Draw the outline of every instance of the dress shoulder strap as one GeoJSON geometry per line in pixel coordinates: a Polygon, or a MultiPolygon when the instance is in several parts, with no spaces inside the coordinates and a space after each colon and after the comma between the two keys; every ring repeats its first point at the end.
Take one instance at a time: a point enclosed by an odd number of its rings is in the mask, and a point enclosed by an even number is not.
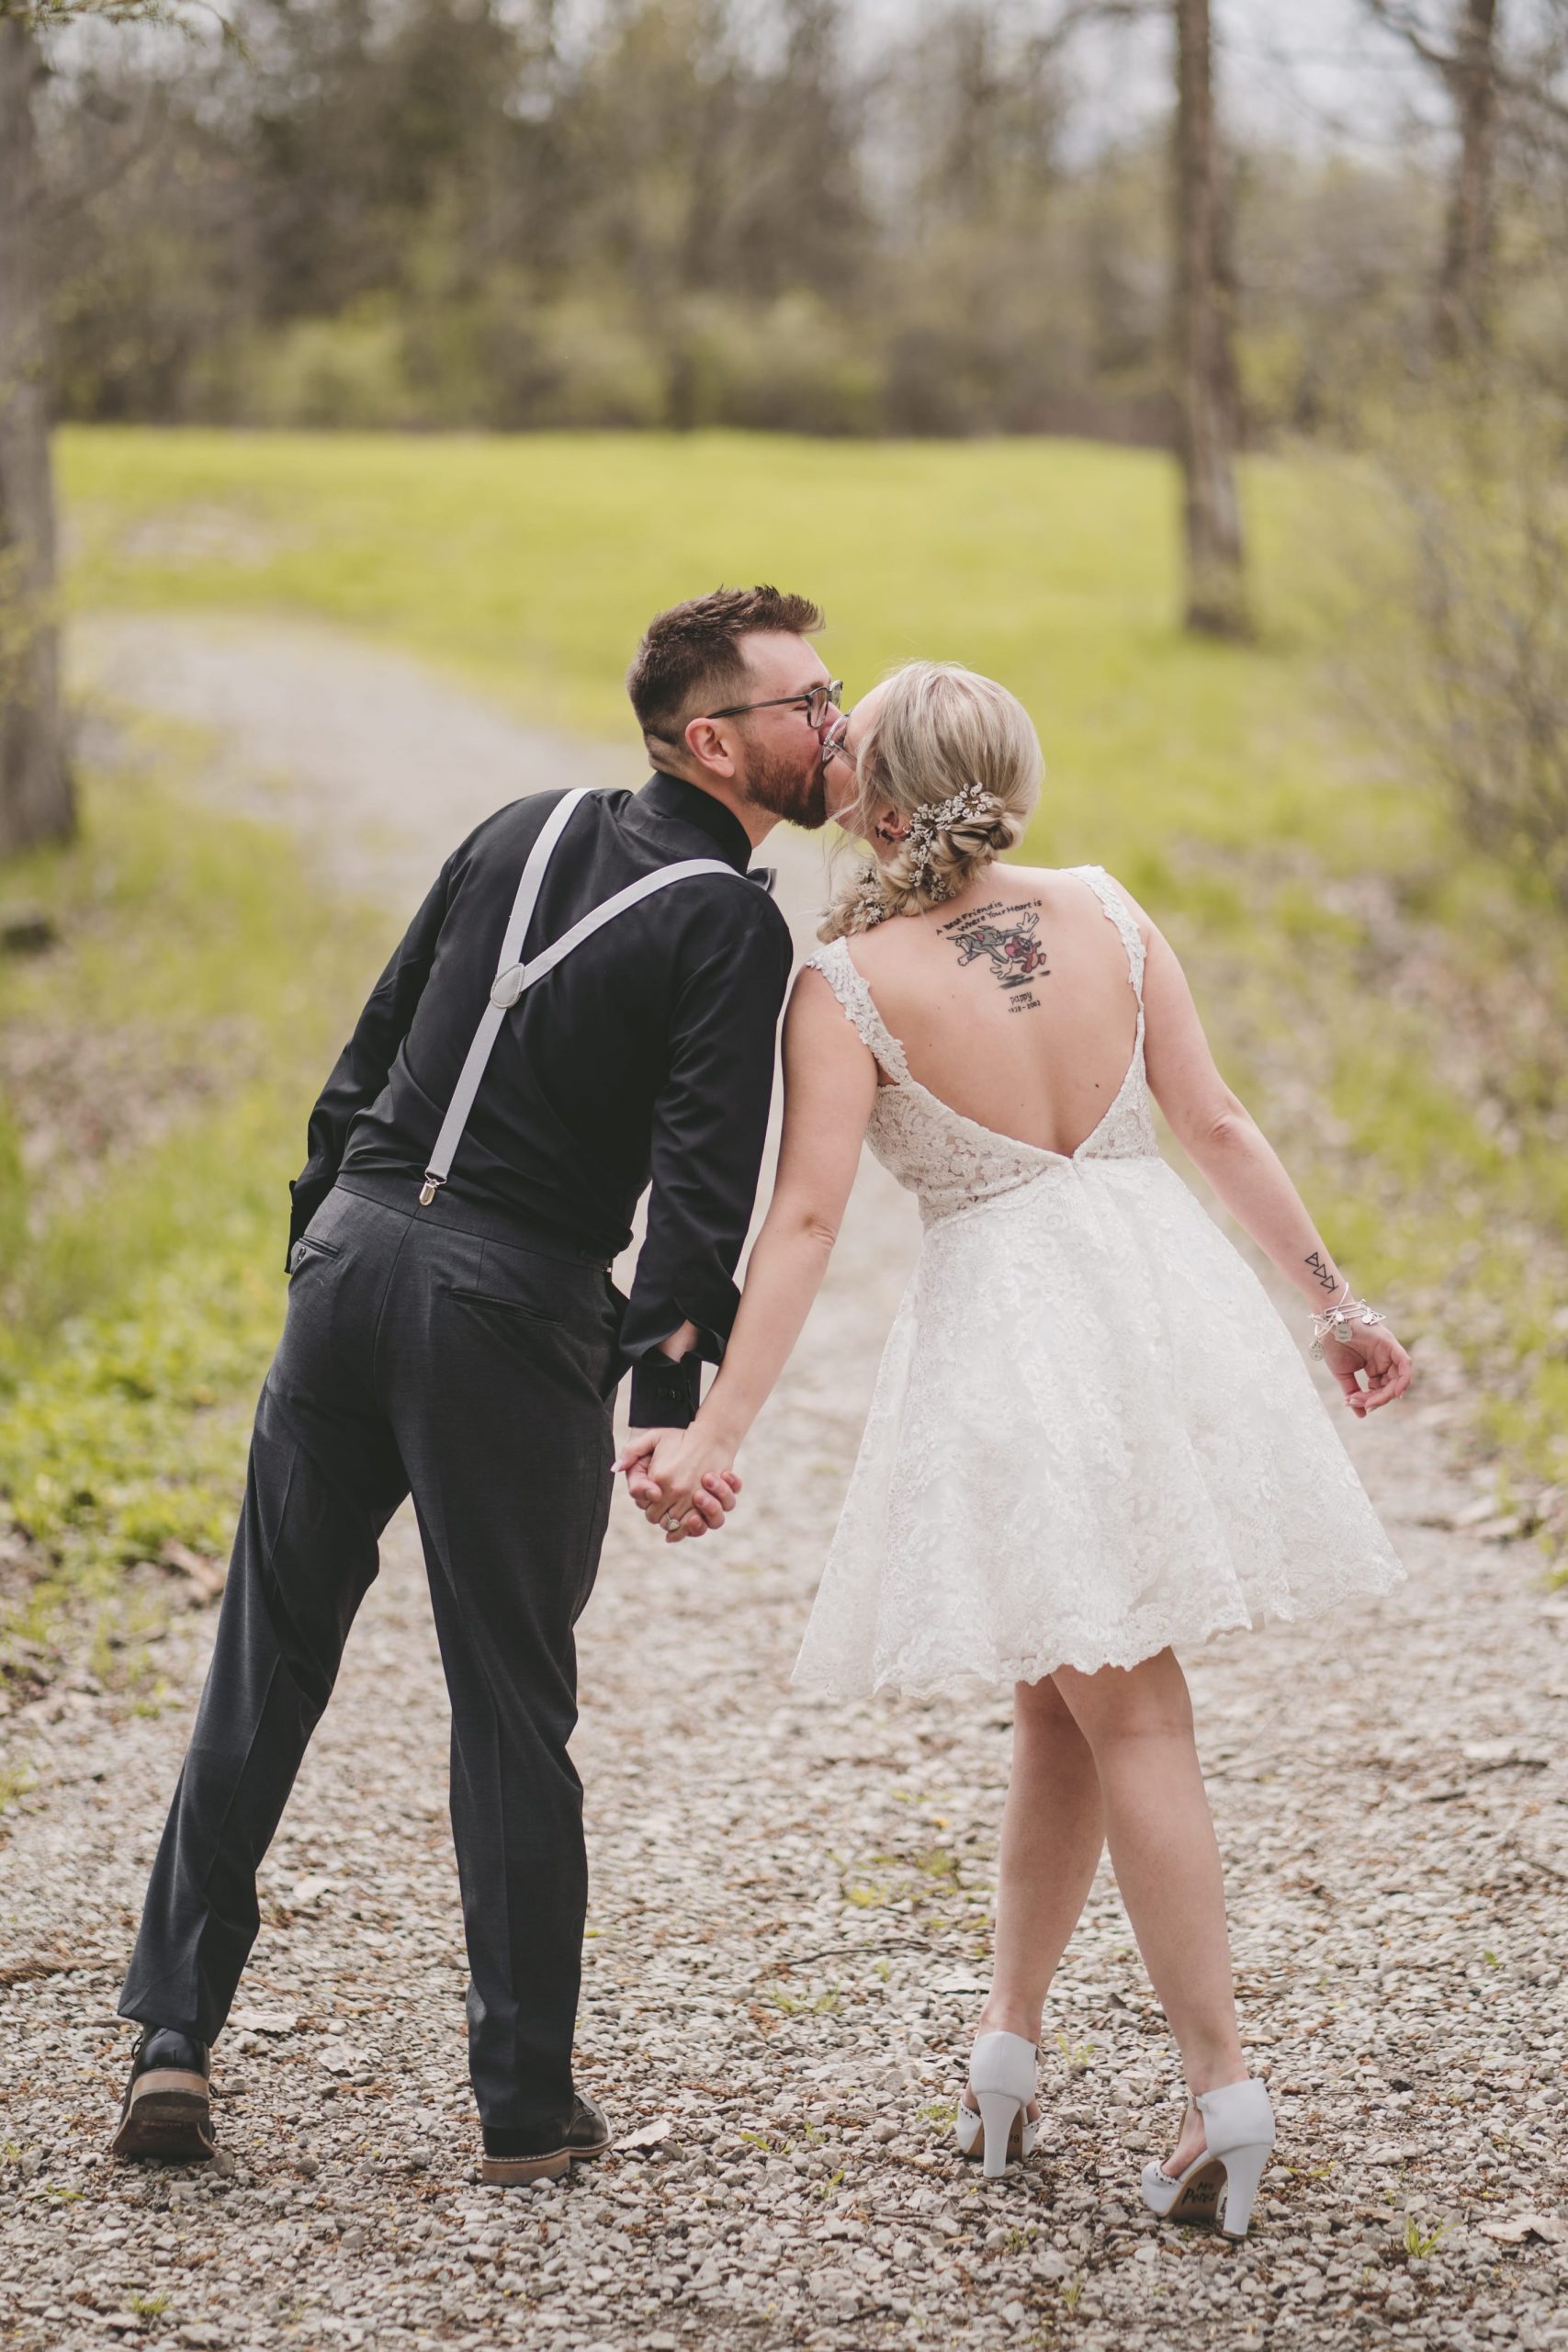
{"type": "Polygon", "coordinates": [[[1087,883],[1100,901],[1102,911],[1117,929],[1127,953],[1131,981],[1141,1011],[1143,1004],[1143,979],[1146,952],[1142,934],[1124,899],[1103,867],[1085,865],[1070,869],[1087,883]]]}
{"type": "Polygon", "coordinates": [[[807,960],[807,967],[822,973],[861,1038],[881,1066],[895,1081],[901,1084],[908,1079],[908,1069],[902,1046],[885,1023],[867,986],[850,956],[845,940],[838,938],[807,960]]]}

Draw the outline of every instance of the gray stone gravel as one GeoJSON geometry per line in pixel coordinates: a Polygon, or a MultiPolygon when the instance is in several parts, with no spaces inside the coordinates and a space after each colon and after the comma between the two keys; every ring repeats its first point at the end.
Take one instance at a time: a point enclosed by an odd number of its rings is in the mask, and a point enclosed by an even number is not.
{"type": "Polygon", "coordinates": [[[1451,1460],[1446,1377],[1350,1439],[1412,1574],[1403,1593],[1310,1626],[1227,1638],[1189,1659],[1229,1885],[1247,2035],[1280,2109],[1280,2137],[1251,2239],[1240,2248],[1158,2226],[1137,2205],[1137,2171],[1176,2120],[1173,2052],[1104,1873],[1053,1996],[1043,2055],[1043,2142],[1032,2164],[987,2187],[950,2153],[951,2117],[982,1978],[1008,1736],[1003,1702],[881,1702],[846,1709],[792,1695],[787,1681],[880,1345],[914,1242],[908,1205],[868,1166],[807,1340],[746,1455],[746,1504],[721,1539],[666,1550],[618,1509],[581,1640],[583,1770],[594,1875],[578,2064],[618,2129],[617,2151],[560,2188],[483,2190],[464,2072],[461,1939],[445,1809],[446,1708],[412,1529],[400,1521],[264,1879],[264,1928],[216,2069],[222,2160],[209,2171],[115,2168],[103,2153],[130,2044],[112,2002],[212,1629],[208,1613],[177,1618],[158,1645],[158,1693],[131,1707],[78,1679],[6,1724],[8,1769],[30,1778],[0,1861],[4,2340],[29,2352],[138,2337],[150,2346],[627,2347],[1026,2344],[1173,2352],[1185,2346],[1566,2347],[1564,2143],[1568,2051],[1562,1952],[1568,1854],[1568,1598],[1548,1595],[1533,1552],[1479,1535],[1493,1502],[1451,1460]]]}

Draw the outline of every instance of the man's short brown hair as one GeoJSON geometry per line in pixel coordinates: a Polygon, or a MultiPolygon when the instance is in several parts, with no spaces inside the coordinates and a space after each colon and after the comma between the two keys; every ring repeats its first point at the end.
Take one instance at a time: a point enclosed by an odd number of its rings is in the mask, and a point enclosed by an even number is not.
{"type": "Polygon", "coordinates": [[[741,641],[750,634],[767,632],[809,635],[823,627],[823,614],[813,600],[761,584],[748,588],[723,588],[677,605],[656,616],[648,627],[626,675],[626,688],[641,729],[665,742],[678,743],[687,720],[707,708],[744,698],[747,676],[741,641]]]}

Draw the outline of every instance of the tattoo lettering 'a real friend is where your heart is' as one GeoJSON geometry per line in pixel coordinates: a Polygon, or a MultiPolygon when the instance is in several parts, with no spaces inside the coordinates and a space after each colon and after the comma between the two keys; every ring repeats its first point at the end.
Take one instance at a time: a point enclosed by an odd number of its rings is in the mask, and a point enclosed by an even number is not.
{"type": "Polygon", "coordinates": [[[1050,976],[1044,944],[1037,936],[1042,910],[1025,901],[1010,903],[997,900],[968,910],[941,927],[958,952],[960,969],[986,961],[997,984],[1010,995],[1010,1012],[1039,1008],[1041,1001],[1033,992],[1032,982],[1050,976]]]}

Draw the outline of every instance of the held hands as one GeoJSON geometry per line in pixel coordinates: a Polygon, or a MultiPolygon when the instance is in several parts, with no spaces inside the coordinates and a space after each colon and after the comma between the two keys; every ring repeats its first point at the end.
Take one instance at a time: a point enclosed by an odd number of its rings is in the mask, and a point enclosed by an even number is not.
{"type": "Polygon", "coordinates": [[[732,1468],[736,1447],[719,1443],[694,1424],[689,1428],[631,1430],[612,1468],[626,1473],[629,1497],[653,1526],[662,1530],[667,1543],[676,1543],[721,1526],[743,1484],[732,1468]]]}
{"type": "Polygon", "coordinates": [[[1412,1367],[1408,1353],[1384,1323],[1358,1330],[1348,1341],[1326,1338],[1323,1343],[1323,1361],[1340,1386],[1349,1409],[1359,1419],[1403,1396],[1410,1385],[1412,1367]],[[1357,1374],[1365,1374],[1366,1387],[1359,1385],[1357,1374]]]}

